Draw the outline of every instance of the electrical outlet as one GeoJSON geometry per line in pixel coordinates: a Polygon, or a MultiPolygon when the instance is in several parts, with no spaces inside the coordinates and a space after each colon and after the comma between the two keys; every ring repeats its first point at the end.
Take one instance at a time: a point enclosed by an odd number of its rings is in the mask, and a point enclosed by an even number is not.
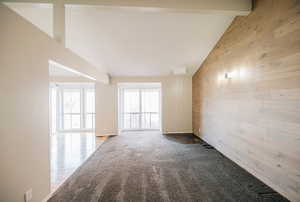
{"type": "Polygon", "coordinates": [[[24,196],[25,200],[25,202],[29,202],[32,198],[32,189],[30,189],[27,191],[26,192],[24,196]]]}

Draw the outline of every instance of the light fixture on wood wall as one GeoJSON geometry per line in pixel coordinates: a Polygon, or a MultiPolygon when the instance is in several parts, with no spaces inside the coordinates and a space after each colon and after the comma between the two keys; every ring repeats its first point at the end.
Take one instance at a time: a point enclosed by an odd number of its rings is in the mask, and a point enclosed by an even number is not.
{"type": "Polygon", "coordinates": [[[224,75],[225,79],[232,79],[232,74],[230,73],[225,73],[225,77],[224,75]]]}

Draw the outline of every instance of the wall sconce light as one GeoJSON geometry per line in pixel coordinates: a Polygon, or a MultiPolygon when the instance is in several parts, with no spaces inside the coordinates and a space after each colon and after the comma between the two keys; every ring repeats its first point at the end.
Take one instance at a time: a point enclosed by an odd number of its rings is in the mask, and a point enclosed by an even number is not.
{"type": "Polygon", "coordinates": [[[230,73],[225,73],[225,77],[224,75],[225,79],[232,79],[232,74],[230,73]]]}

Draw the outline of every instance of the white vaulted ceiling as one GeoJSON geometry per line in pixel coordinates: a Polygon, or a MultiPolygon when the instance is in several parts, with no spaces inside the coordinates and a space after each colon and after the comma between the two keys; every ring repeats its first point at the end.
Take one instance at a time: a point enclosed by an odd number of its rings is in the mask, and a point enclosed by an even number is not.
{"type": "MultiPolygon", "coordinates": [[[[187,68],[189,74],[193,74],[204,60],[230,24],[235,16],[209,13],[190,13],[168,12],[155,12],[124,8],[111,8],[96,6],[78,6],[66,5],[66,47],[70,49],[100,69],[105,71],[113,76],[148,76],[169,75],[174,69],[183,68],[187,68]]],[[[46,10],[51,11],[52,7],[47,7],[35,4],[29,4],[9,3],[10,7],[44,31],[51,35],[52,33],[52,18],[46,10]],[[40,23],[43,19],[44,23],[40,23]]]]}
{"type": "Polygon", "coordinates": [[[87,59],[97,66],[101,66],[107,70],[112,76],[138,76],[169,75],[174,68],[187,67],[191,73],[195,71],[203,61],[232,21],[232,16],[210,14],[182,13],[147,12],[119,9],[112,9],[97,7],[71,6],[66,8],[66,42],[67,46],[87,59]]]}

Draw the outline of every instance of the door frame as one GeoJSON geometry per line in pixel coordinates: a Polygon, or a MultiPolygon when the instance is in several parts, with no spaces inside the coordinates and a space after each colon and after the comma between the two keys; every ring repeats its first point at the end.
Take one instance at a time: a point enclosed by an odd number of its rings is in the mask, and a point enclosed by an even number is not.
{"type": "MultiPolygon", "coordinates": [[[[118,128],[119,132],[128,131],[162,131],[162,116],[163,118],[162,110],[162,93],[161,82],[121,82],[117,84],[118,88],[118,128]],[[124,90],[126,89],[135,89],[139,90],[139,95],[140,103],[141,103],[141,90],[144,89],[157,89],[159,93],[159,113],[158,111],[159,117],[159,128],[157,129],[145,129],[141,128],[135,129],[124,129],[123,126],[122,113],[123,115],[123,106],[124,90]]],[[[140,104],[140,113],[141,111],[142,105],[140,104]]],[[[140,123],[139,124],[141,127],[141,119],[139,118],[140,123]]]]}
{"type": "Polygon", "coordinates": [[[56,121],[56,132],[60,133],[77,132],[94,132],[95,130],[95,126],[96,122],[95,120],[94,128],[86,128],[86,122],[85,124],[86,116],[86,95],[87,91],[92,90],[96,93],[95,88],[95,83],[93,82],[82,82],[78,83],[68,82],[55,82],[50,85],[54,85],[57,90],[56,91],[56,116],[57,114],[56,121]],[[64,97],[63,95],[64,91],[73,91],[71,90],[75,90],[80,92],[80,128],[78,129],[64,129],[64,117],[63,119],[64,112],[63,105],[64,101],[64,97]]]}

